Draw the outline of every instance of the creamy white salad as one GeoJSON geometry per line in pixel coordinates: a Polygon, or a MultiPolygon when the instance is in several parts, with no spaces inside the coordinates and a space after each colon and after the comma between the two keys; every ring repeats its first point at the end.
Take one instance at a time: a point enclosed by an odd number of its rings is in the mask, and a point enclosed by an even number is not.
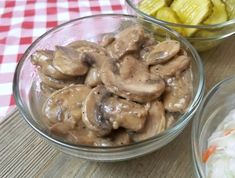
{"type": "Polygon", "coordinates": [[[229,112],[229,113],[213,133],[208,140],[208,145],[207,149],[203,154],[203,161],[205,162],[206,166],[206,170],[207,178],[235,178],[235,109],[229,112]]]}

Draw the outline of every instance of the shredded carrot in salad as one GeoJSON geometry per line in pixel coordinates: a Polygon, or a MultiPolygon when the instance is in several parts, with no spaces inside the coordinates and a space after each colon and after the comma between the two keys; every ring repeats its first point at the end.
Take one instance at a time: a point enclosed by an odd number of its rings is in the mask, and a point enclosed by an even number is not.
{"type": "Polygon", "coordinates": [[[230,134],[234,131],[235,131],[235,129],[229,129],[224,131],[224,136],[226,136],[230,134]]]}
{"type": "Polygon", "coordinates": [[[235,108],[228,113],[228,114],[223,117],[225,118],[221,118],[221,121],[208,139],[208,143],[207,144],[208,146],[202,156],[202,160],[204,163],[206,175],[207,178],[235,178],[235,124],[235,108]]]}
{"type": "Polygon", "coordinates": [[[209,158],[216,150],[217,146],[216,145],[212,145],[206,149],[203,153],[203,162],[205,163],[209,158]]]}

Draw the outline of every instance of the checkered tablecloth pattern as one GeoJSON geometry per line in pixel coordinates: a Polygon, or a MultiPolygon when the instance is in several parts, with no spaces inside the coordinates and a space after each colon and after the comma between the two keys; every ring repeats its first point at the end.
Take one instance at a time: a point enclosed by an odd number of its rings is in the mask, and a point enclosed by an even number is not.
{"type": "Polygon", "coordinates": [[[3,117],[15,107],[15,102],[12,93],[12,88],[13,76],[15,68],[22,55],[31,43],[38,37],[48,30],[62,23],[72,19],[84,16],[103,13],[126,13],[125,4],[125,0],[1,0],[0,3],[0,122],[3,121],[3,117]]]}

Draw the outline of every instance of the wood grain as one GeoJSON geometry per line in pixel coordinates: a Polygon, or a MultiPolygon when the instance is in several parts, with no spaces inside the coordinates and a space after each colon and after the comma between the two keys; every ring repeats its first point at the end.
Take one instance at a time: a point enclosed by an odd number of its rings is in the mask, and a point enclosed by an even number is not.
{"type": "MultiPolygon", "coordinates": [[[[131,177],[139,178],[143,178],[147,177],[152,178],[190,178],[194,177],[192,160],[191,155],[191,144],[190,140],[191,134],[191,122],[184,130],[174,141],[161,149],[151,154],[132,160],[113,163],[108,163],[94,162],[72,157],[56,150],[39,137],[29,126],[23,119],[17,110],[12,114],[0,126],[0,177],[57,177],[77,177],[106,178],[110,177],[125,178],[131,177]]],[[[235,38],[231,38],[216,48],[210,51],[201,54],[205,68],[206,80],[206,87],[208,91],[214,84],[228,76],[235,74],[235,38]]]]}

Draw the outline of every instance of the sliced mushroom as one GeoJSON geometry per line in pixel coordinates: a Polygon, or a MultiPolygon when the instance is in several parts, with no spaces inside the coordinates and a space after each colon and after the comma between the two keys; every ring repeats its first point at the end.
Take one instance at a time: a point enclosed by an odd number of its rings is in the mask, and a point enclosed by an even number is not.
{"type": "Polygon", "coordinates": [[[69,129],[74,129],[77,125],[82,116],[81,106],[91,89],[88,87],[84,85],[74,85],[58,90],[51,95],[46,101],[43,106],[42,111],[45,120],[49,127],[51,127],[55,129],[60,130],[64,128],[66,133],[69,127],[69,129]],[[57,127],[52,125],[59,123],[60,123],[57,127]]]}
{"type": "Polygon", "coordinates": [[[67,139],[74,144],[92,145],[94,145],[94,142],[98,139],[100,139],[89,129],[88,129],[81,119],[77,125],[77,127],[71,130],[71,128],[68,132],[67,135],[67,139]]]}
{"type": "Polygon", "coordinates": [[[162,103],[158,101],[153,101],[155,102],[152,102],[149,110],[149,114],[146,121],[144,128],[140,131],[135,133],[132,135],[132,139],[136,142],[150,138],[156,135],[165,130],[166,125],[165,110],[162,103]]]}
{"type": "Polygon", "coordinates": [[[84,40],[77,40],[79,41],[75,41],[67,45],[67,47],[72,48],[81,53],[86,53],[95,52],[101,54],[106,55],[107,53],[106,49],[99,45],[93,42],[88,41],[84,40]]]}
{"type": "Polygon", "coordinates": [[[106,90],[104,86],[98,86],[92,90],[87,97],[84,103],[83,108],[83,120],[87,127],[93,131],[97,133],[98,136],[102,136],[107,135],[111,132],[112,129],[117,129],[121,127],[134,131],[137,131],[143,128],[144,123],[147,115],[147,109],[143,106],[139,104],[129,101],[115,97],[111,97],[110,93],[106,90]]]}
{"type": "Polygon", "coordinates": [[[144,61],[146,60],[146,58],[153,49],[155,47],[152,45],[153,46],[148,46],[141,49],[140,52],[140,59],[144,61]]]}
{"type": "Polygon", "coordinates": [[[153,48],[146,57],[145,60],[145,62],[149,65],[154,65],[164,63],[168,61],[177,54],[180,50],[180,43],[178,41],[172,40],[166,40],[164,41],[159,43],[153,47],[153,48]]]}
{"type": "Polygon", "coordinates": [[[143,42],[142,46],[140,47],[144,48],[157,45],[159,43],[153,36],[149,34],[145,34],[145,40],[143,42]]]}
{"type": "Polygon", "coordinates": [[[56,46],[55,55],[53,62],[54,67],[62,73],[71,76],[79,76],[83,75],[87,73],[89,68],[87,64],[86,63],[86,56],[84,52],[78,52],[72,48],[60,46],[56,46]]]}
{"type": "Polygon", "coordinates": [[[113,136],[110,138],[112,138],[112,142],[114,143],[113,145],[117,146],[122,145],[126,145],[130,143],[131,143],[131,139],[129,135],[126,131],[127,130],[121,129],[120,129],[115,132],[114,130],[113,136]]]}
{"type": "Polygon", "coordinates": [[[179,56],[184,55],[184,56],[188,56],[188,54],[186,50],[182,48],[181,48],[177,55],[179,56]]]}
{"type": "Polygon", "coordinates": [[[77,79],[71,80],[59,80],[49,77],[45,75],[39,70],[37,71],[40,78],[42,82],[46,85],[51,88],[57,89],[61,89],[72,84],[76,84],[83,83],[83,79],[84,81],[83,77],[77,77],[77,79]]]}
{"type": "Polygon", "coordinates": [[[103,136],[108,134],[111,132],[112,128],[112,124],[108,119],[104,117],[102,110],[103,100],[111,94],[102,86],[98,86],[91,90],[84,103],[82,110],[82,117],[83,121],[88,128],[93,131],[99,136],[103,136]]]}
{"type": "Polygon", "coordinates": [[[159,64],[151,67],[150,69],[151,73],[161,76],[163,78],[168,78],[176,75],[181,73],[183,71],[189,67],[190,63],[190,58],[188,56],[184,56],[178,56],[173,59],[167,63],[165,64],[159,64]]]}
{"type": "Polygon", "coordinates": [[[137,52],[139,52],[139,56],[141,60],[145,61],[147,56],[149,55],[149,54],[154,48],[158,43],[158,41],[153,37],[149,35],[146,35],[146,38],[144,42],[141,47],[140,51],[137,52]]]}
{"type": "Polygon", "coordinates": [[[166,129],[172,126],[176,121],[174,115],[171,113],[167,112],[166,115],[166,128],[164,129],[166,129]]]}
{"type": "Polygon", "coordinates": [[[61,122],[58,122],[49,127],[49,129],[51,133],[56,135],[59,136],[63,137],[67,135],[68,135],[69,130],[71,129],[69,125],[68,127],[68,125],[61,122]]]}
{"type": "Polygon", "coordinates": [[[94,146],[103,146],[105,147],[110,146],[108,147],[113,146],[117,146],[126,145],[130,143],[131,143],[131,139],[128,133],[123,129],[120,129],[113,131],[111,135],[107,137],[103,138],[95,139],[94,142],[94,146]]]}
{"type": "Polygon", "coordinates": [[[103,101],[103,105],[102,108],[104,117],[109,119],[112,124],[113,129],[117,129],[120,127],[127,129],[131,131],[138,131],[142,129],[144,125],[148,113],[147,111],[148,109],[142,105],[129,101],[115,97],[110,97],[103,101]]]}
{"type": "Polygon", "coordinates": [[[66,136],[67,139],[71,142],[77,144],[89,145],[100,146],[105,146],[103,147],[112,146],[116,146],[125,145],[131,143],[131,139],[128,133],[123,129],[119,129],[112,132],[113,133],[105,137],[97,137],[96,134],[87,128],[84,123],[80,123],[79,122],[78,127],[74,128],[76,129],[70,130],[63,135],[59,134],[62,136],[66,136]]]}
{"type": "Polygon", "coordinates": [[[96,140],[100,138],[98,138],[96,137],[93,132],[88,129],[80,118],[77,122],[76,127],[71,128],[71,127],[66,124],[62,122],[58,122],[52,125],[50,128],[51,133],[64,138],[65,140],[74,144],[91,145],[93,145],[96,140]]]}
{"type": "Polygon", "coordinates": [[[44,95],[49,96],[54,92],[57,90],[53,88],[52,88],[41,82],[40,85],[40,89],[44,95]]]}
{"type": "Polygon", "coordinates": [[[141,61],[137,60],[134,56],[130,55],[128,55],[123,58],[122,62],[116,64],[119,69],[119,74],[121,78],[125,80],[128,79],[135,79],[140,81],[145,80],[146,80],[146,77],[150,77],[142,74],[146,74],[150,73],[148,71],[147,65],[146,67],[141,61]]]}
{"type": "Polygon", "coordinates": [[[31,60],[32,64],[39,66],[42,73],[43,73],[47,76],[57,79],[62,80],[75,79],[70,76],[64,74],[59,71],[54,67],[52,63],[54,56],[54,51],[48,50],[38,50],[31,56],[31,60]]]}
{"type": "Polygon", "coordinates": [[[180,76],[168,79],[167,81],[168,89],[164,94],[163,97],[163,101],[165,109],[170,112],[177,112],[184,113],[187,109],[188,105],[189,105],[192,98],[192,74],[190,69],[185,70],[187,71],[182,72],[180,76]]]}
{"type": "Polygon", "coordinates": [[[55,51],[45,50],[38,51],[32,56],[31,61],[37,68],[38,73],[41,80],[41,89],[47,97],[43,97],[45,102],[42,108],[43,121],[51,132],[74,144],[81,144],[99,146],[116,146],[123,145],[147,139],[160,133],[171,126],[181,114],[186,111],[191,101],[193,92],[192,85],[192,78],[190,60],[185,50],[180,48],[180,43],[173,40],[168,40],[158,43],[153,36],[145,32],[143,27],[137,25],[125,29],[115,36],[111,35],[104,36],[100,44],[97,44],[89,41],[81,40],[73,42],[64,47],[57,45],[55,51]],[[76,83],[82,83],[85,85],[79,85],[76,83]]]}
{"type": "Polygon", "coordinates": [[[92,87],[99,85],[97,84],[102,84],[102,82],[100,76],[100,70],[102,66],[105,61],[109,60],[107,56],[99,53],[93,52],[88,52],[90,53],[86,53],[86,55],[87,63],[91,66],[92,66],[89,71],[87,75],[85,80],[85,84],[92,87]]]}
{"type": "Polygon", "coordinates": [[[89,86],[92,87],[94,87],[100,84],[102,84],[102,82],[100,76],[99,70],[96,68],[90,68],[90,69],[87,75],[84,83],[89,86]]]}
{"type": "Polygon", "coordinates": [[[146,36],[145,37],[144,29],[140,26],[133,26],[128,28],[127,28],[119,33],[114,41],[106,48],[109,54],[112,58],[118,59],[125,55],[125,54],[139,50],[142,44],[145,40],[146,36]]]}
{"type": "Polygon", "coordinates": [[[105,61],[109,60],[109,57],[106,55],[94,52],[87,52],[86,54],[85,52],[86,62],[88,65],[89,63],[89,66],[95,67],[99,69],[100,69],[105,61]]]}
{"type": "Polygon", "coordinates": [[[33,55],[32,53],[31,58],[30,60],[33,65],[43,66],[41,65],[43,65],[45,61],[50,60],[52,60],[54,57],[54,51],[50,50],[37,50],[33,55]]]}
{"type": "Polygon", "coordinates": [[[101,79],[107,89],[113,93],[117,95],[136,102],[144,103],[149,101],[154,100],[160,96],[163,92],[165,88],[165,84],[163,80],[159,77],[155,75],[151,75],[148,71],[147,67],[142,63],[136,59],[130,56],[126,56],[121,63],[111,60],[107,60],[102,67],[101,72],[101,79]]]}
{"type": "Polygon", "coordinates": [[[100,43],[100,44],[102,47],[106,47],[112,43],[115,39],[114,35],[105,35],[102,39],[100,43]]]}

